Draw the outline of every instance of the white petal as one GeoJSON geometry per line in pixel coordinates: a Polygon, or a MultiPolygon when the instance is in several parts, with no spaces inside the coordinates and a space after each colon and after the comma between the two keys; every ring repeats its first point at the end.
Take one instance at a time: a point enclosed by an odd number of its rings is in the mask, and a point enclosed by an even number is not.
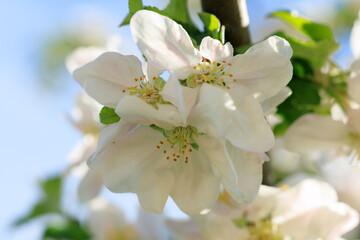
{"type": "Polygon", "coordinates": [[[103,105],[115,108],[120,99],[125,94],[121,91],[136,84],[133,78],[138,78],[143,75],[141,64],[139,60],[134,56],[124,56],[118,53],[113,52],[109,52],[103,54],[94,61],[75,71],[73,75],[74,79],[80,84],[89,95],[103,105]]]}
{"type": "Polygon", "coordinates": [[[157,213],[161,213],[162,212],[168,197],[172,188],[173,188],[174,182],[174,175],[171,171],[165,171],[161,173],[161,181],[157,184],[152,187],[152,188],[142,192],[137,192],[137,194],[141,207],[145,210],[149,212],[157,213]]]}
{"type": "Polygon", "coordinates": [[[232,66],[226,71],[233,74],[235,78],[239,79],[236,84],[244,87],[259,98],[259,100],[263,100],[275,95],[288,84],[292,77],[292,73],[293,69],[290,60],[292,53],[292,49],[287,41],[279,37],[270,37],[270,38],[251,47],[246,53],[237,55],[231,60],[232,66]]]}
{"type": "Polygon", "coordinates": [[[297,216],[281,224],[279,228],[282,233],[286,235],[290,235],[296,239],[334,239],[341,236],[347,232],[351,230],[358,224],[359,220],[358,213],[347,205],[343,203],[334,203],[330,204],[327,204],[297,216]]]}
{"type": "Polygon", "coordinates": [[[232,99],[228,92],[218,87],[207,84],[203,84],[200,88],[199,98],[198,102],[189,118],[189,124],[194,126],[201,132],[203,132],[210,136],[219,138],[224,136],[236,146],[251,151],[268,151],[274,144],[274,139],[272,131],[265,119],[259,104],[252,96],[240,96],[239,94],[235,94],[232,99]]]}
{"type": "Polygon", "coordinates": [[[116,138],[118,142],[119,141],[123,138],[124,138],[136,128],[137,126],[136,124],[132,124],[126,123],[121,120],[117,123],[111,124],[111,125],[102,130],[99,136],[98,142],[96,150],[90,157],[87,161],[88,166],[96,170],[102,171],[103,169],[104,164],[100,161],[97,160],[97,157],[105,152],[109,146],[111,146],[112,143],[116,138]]]}
{"type": "Polygon", "coordinates": [[[179,81],[176,77],[171,76],[160,93],[164,100],[170,102],[177,107],[178,110],[181,116],[182,122],[186,124],[188,116],[195,104],[198,96],[199,88],[193,88],[181,86],[180,82],[179,81]]]}
{"type": "Polygon", "coordinates": [[[273,218],[272,221],[277,224],[281,224],[289,219],[302,214],[325,204],[337,202],[337,195],[335,191],[328,183],[315,180],[308,179],[303,181],[299,184],[292,188],[284,191],[277,196],[277,206],[274,210],[272,214],[273,218]]]}
{"type": "Polygon", "coordinates": [[[116,108],[115,112],[124,120],[131,123],[141,123],[148,126],[154,124],[162,128],[168,129],[170,130],[177,126],[183,125],[183,123],[180,115],[176,108],[172,105],[168,104],[157,104],[158,109],[156,109],[152,106],[139,98],[135,96],[125,96],[119,103],[116,108]]]}
{"type": "Polygon", "coordinates": [[[103,173],[104,185],[112,191],[115,192],[143,192],[148,190],[159,184],[161,182],[165,172],[172,166],[171,162],[167,161],[165,155],[156,147],[160,140],[165,140],[161,133],[146,126],[138,126],[138,127],[129,132],[125,135],[121,135],[117,137],[99,154],[93,159],[93,163],[97,163],[98,167],[103,169],[103,173]]]}
{"type": "Polygon", "coordinates": [[[264,115],[269,115],[267,114],[275,113],[276,109],[276,107],[286,100],[292,93],[291,89],[287,87],[284,87],[279,93],[274,96],[267,99],[261,102],[262,109],[264,113],[264,115]]]}
{"type": "Polygon", "coordinates": [[[230,142],[226,142],[226,148],[230,158],[235,168],[237,176],[237,180],[236,185],[231,188],[227,189],[228,191],[235,200],[246,205],[250,204],[253,201],[257,194],[262,181],[262,167],[264,160],[268,158],[261,153],[256,153],[242,150],[233,146],[230,142]]]}
{"type": "Polygon", "coordinates": [[[194,150],[191,157],[189,157],[189,163],[186,164],[179,162],[175,164],[180,164],[175,169],[175,182],[174,187],[170,195],[181,210],[190,215],[197,215],[208,211],[215,203],[219,194],[220,189],[220,185],[218,180],[212,171],[204,154],[200,150],[194,150]]]}
{"type": "Polygon", "coordinates": [[[215,62],[219,62],[223,60],[233,56],[233,48],[231,44],[229,42],[224,45],[218,40],[212,38],[207,36],[207,37],[203,38],[200,45],[200,51],[201,55],[212,62],[217,61],[215,62]]]}
{"type": "Polygon", "coordinates": [[[78,188],[78,192],[79,200],[83,202],[86,202],[98,196],[101,190],[103,185],[102,174],[98,172],[89,169],[81,181],[78,188]]]}
{"type": "MultiPolygon", "coordinates": [[[[351,67],[351,73],[348,79],[347,78],[348,88],[348,93],[353,100],[360,104],[360,60],[358,60],[354,62],[351,67]]],[[[360,42],[359,44],[359,49],[360,47],[360,42]]]]}
{"type": "Polygon", "coordinates": [[[233,119],[236,130],[229,131],[226,137],[232,144],[236,146],[244,149],[249,151],[258,152],[264,152],[269,150],[275,145],[275,141],[273,133],[268,123],[265,118],[260,105],[256,99],[251,96],[242,96],[231,91],[230,93],[236,107],[233,119]]]}
{"type": "Polygon", "coordinates": [[[325,116],[313,114],[307,114],[300,118],[292,124],[285,134],[284,137],[284,147],[291,151],[302,153],[315,150],[326,150],[339,147],[347,143],[348,138],[348,134],[346,126],[342,122],[333,120],[330,116],[325,116]]]}
{"type": "Polygon", "coordinates": [[[350,38],[351,49],[355,58],[360,58],[360,13],[359,15],[355,22],[354,23],[351,33],[350,38]]]}
{"type": "Polygon", "coordinates": [[[161,15],[152,11],[140,10],[131,19],[130,25],[133,38],[142,52],[157,67],[162,70],[167,70],[171,72],[175,71],[179,78],[186,78],[188,74],[187,73],[192,70],[192,67],[201,61],[201,56],[198,50],[193,45],[189,36],[182,26],[169,18],[161,15]]]}

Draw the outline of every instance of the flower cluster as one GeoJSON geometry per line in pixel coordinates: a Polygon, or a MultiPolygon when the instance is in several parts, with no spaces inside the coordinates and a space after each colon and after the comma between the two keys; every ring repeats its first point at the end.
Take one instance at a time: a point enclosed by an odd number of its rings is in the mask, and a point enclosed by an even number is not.
{"type": "Polygon", "coordinates": [[[89,168],[103,173],[104,185],[113,192],[133,192],[137,194],[140,204],[146,211],[161,212],[169,195],[186,214],[194,215],[207,212],[214,204],[223,186],[236,201],[247,204],[251,202],[257,194],[262,178],[262,163],[268,159],[264,153],[274,146],[274,137],[265,115],[288,95],[285,87],[292,77],[292,66],[290,60],[292,49],[286,41],[279,37],[271,37],[264,41],[253,46],[243,54],[233,55],[233,49],[230,43],[223,44],[219,41],[208,37],[203,39],[198,50],[193,44],[190,37],[182,27],[171,19],[151,11],[140,10],[132,18],[130,24],[133,38],[148,61],[144,65],[134,56],[125,56],[115,52],[108,52],[74,72],[74,77],[89,95],[101,104],[114,110],[121,120],[108,126],[100,133],[97,148],[88,161],[89,168]],[[164,71],[168,77],[166,81],[162,78],[164,71]]]}

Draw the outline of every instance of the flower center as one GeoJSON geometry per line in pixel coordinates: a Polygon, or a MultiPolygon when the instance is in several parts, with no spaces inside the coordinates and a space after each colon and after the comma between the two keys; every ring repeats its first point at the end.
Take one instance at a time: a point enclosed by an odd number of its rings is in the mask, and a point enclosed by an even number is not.
{"type": "Polygon", "coordinates": [[[194,87],[203,84],[201,83],[206,83],[222,87],[228,89],[230,89],[229,83],[234,83],[238,81],[238,79],[234,78],[232,74],[225,72],[233,65],[225,60],[220,63],[215,62],[217,61],[211,62],[205,58],[202,62],[193,67],[198,72],[190,75],[187,79],[187,86],[194,87]]]}
{"type": "Polygon", "coordinates": [[[278,227],[272,223],[270,218],[266,218],[258,221],[254,223],[255,222],[248,222],[245,218],[241,218],[239,219],[235,219],[234,222],[237,227],[241,228],[245,228],[248,230],[249,234],[249,240],[283,240],[285,239],[278,229],[278,227]]]}
{"type": "Polygon", "coordinates": [[[198,146],[194,139],[198,136],[201,135],[196,128],[191,126],[186,127],[177,127],[172,130],[163,130],[163,133],[166,138],[164,141],[159,141],[159,144],[155,147],[159,150],[163,151],[163,154],[165,154],[167,160],[172,160],[175,162],[182,160],[187,164],[190,158],[193,151],[198,149],[198,146]]]}
{"type": "Polygon", "coordinates": [[[163,101],[161,96],[159,93],[162,89],[163,86],[161,81],[163,81],[161,78],[157,77],[153,77],[152,80],[148,80],[145,75],[143,75],[138,78],[134,78],[135,85],[132,86],[122,90],[123,93],[128,93],[129,95],[133,95],[137,96],[143,100],[147,103],[153,105],[156,109],[156,103],[160,103],[163,101]],[[160,84],[158,83],[161,82],[160,84]]]}

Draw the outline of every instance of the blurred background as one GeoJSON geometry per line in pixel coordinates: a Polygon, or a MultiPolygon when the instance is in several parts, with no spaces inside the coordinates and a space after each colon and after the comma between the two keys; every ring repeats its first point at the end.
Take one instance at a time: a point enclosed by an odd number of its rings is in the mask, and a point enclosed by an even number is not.
{"type": "MultiPolygon", "coordinates": [[[[0,181],[2,193],[0,199],[1,212],[0,217],[0,239],[40,239],[43,227],[42,218],[19,228],[12,227],[12,223],[29,211],[39,197],[38,184],[40,180],[64,171],[69,164],[68,158],[70,152],[83,136],[69,121],[67,116],[71,113],[76,96],[82,89],[72,78],[65,64],[68,55],[79,46],[97,46],[110,49],[117,49],[123,54],[140,55],[131,37],[129,26],[118,27],[128,12],[127,1],[103,1],[85,0],[45,1],[35,0],[31,1],[17,0],[3,2],[0,11],[0,65],[1,73],[0,102],[1,106],[0,143],[1,156],[0,181]]],[[[341,46],[334,56],[334,60],[343,68],[349,68],[352,58],[349,43],[349,34],[360,7],[360,2],[356,0],[248,0],[248,7],[250,22],[250,30],[253,41],[259,41],[274,30],[276,22],[265,18],[269,13],[281,9],[295,10],[300,14],[313,20],[328,24],[332,27],[341,46]]],[[[112,201],[123,209],[130,220],[136,217],[138,204],[136,197],[130,194],[114,195],[104,189],[102,194],[107,195],[112,201]]],[[[79,208],[73,205],[76,201],[76,194],[71,186],[76,185],[76,178],[66,183],[69,189],[67,209],[71,212],[79,208]]],[[[165,210],[166,214],[179,217],[183,216],[171,202],[165,210]]],[[[167,0],[151,1],[143,1],[145,5],[153,5],[162,8],[167,5],[167,0]]],[[[199,11],[200,5],[199,1],[190,1],[194,12],[199,11]]],[[[81,211],[74,214],[82,215],[81,211]]]]}

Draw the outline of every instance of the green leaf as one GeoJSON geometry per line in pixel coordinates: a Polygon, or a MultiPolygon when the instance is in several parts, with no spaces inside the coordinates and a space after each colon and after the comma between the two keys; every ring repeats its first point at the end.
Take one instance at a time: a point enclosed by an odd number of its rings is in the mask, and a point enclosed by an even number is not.
{"type": "Polygon", "coordinates": [[[316,23],[301,17],[295,15],[288,11],[278,11],[269,15],[270,18],[275,18],[280,20],[308,36],[315,42],[324,40],[328,40],[332,41],[333,39],[333,34],[331,30],[328,26],[322,24],[316,23]]]}
{"type": "Polygon", "coordinates": [[[67,239],[86,240],[91,239],[91,237],[86,227],[82,226],[77,220],[70,218],[69,219],[65,219],[65,221],[57,224],[54,224],[48,225],[43,234],[43,239],[67,239]]]}
{"type": "Polygon", "coordinates": [[[100,117],[100,122],[107,125],[110,124],[115,123],[120,121],[120,117],[115,113],[115,109],[104,106],[101,110],[99,115],[100,117]]]}
{"type": "Polygon", "coordinates": [[[129,10],[131,14],[133,14],[142,9],[143,9],[143,5],[142,0],[129,0],[128,6],[129,4],[129,10]]]}
{"type": "Polygon", "coordinates": [[[339,45],[334,41],[325,39],[317,42],[311,41],[304,41],[293,38],[288,36],[283,33],[275,34],[287,40],[291,46],[293,50],[293,57],[298,57],[306,59],[310,61],[314,68],[318,69],[322,67],[325,62],[328,61],[330,55],[338,49],[339,45]]]}
{"type": "Polygon", "coordinates": [[[205,31],[206,35],[210,35],[213,38],[220,40],[223,40],[219,37],[221,36],[220,32],[221,28],[220,30],[221,25],[219,19],[214,15],[209,13],[203,12],[197,13],[204,24],[205,31]]]}
{"type": "Polygon", "coordinates": [[[178,22],[180,22],[189,24],[193,24],[189,15],[187,7],[187,0],[170,0],[169,4],[167,6],[163,11],[167,16],[178,22]]]}
{"type": "Polygon", "coordinates": [[[122,26],[130,24],[131,17],[134,15],[129,12],[126,16],[124,20],[123,20],[119,26],[119,27],[122,26]]]}
{"type": "Polygon", "coordinates": [[[36,203],[32,210],[25,216],[17,220],[14,224],[18,226],[28,222],[38,217],[51,213],[61,213],[61,206],[60,202],[61,200],[61,196],[62,180],[60,176],[56,176],[41,182],[42,196],[38,203],[36,203]]]}

